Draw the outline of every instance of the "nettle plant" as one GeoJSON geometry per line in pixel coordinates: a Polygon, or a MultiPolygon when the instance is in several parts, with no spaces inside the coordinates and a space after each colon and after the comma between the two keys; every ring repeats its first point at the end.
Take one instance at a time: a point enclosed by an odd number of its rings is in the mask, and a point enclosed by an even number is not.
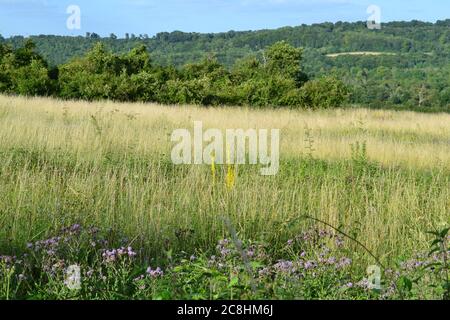
{"type": "Polygon", "coordinates": [[[446,228],[438,232],[431,232],[435,237],[432,243],[431,247],[432,249],[429,254],[432,255],[438,253],[441,259],[437,262],[426,266],[427,269],[434,269],[440,280],[444,291],[444,295],[443,296],[444,300],[450,300],[450,280],[449,276],[450,272],[450,266],[449,262],[450,254],[450,228],[446,228]]]}
{"type": "Polygon", "coordinates": [[[450,267],[449,263],[450,251],[449,241],[450,237],[449,232],[450,228],[446,228],[439,231],[434,231],[428,232],[434,237],[430,244],[429,252],[419,253],[413,258],[402,263],[399,270],[395,273],[397,288],[401,298],[405,298],[436,299],[441,296],[443,300],[450,300],[450,284],[449,279],[450,267]]]}

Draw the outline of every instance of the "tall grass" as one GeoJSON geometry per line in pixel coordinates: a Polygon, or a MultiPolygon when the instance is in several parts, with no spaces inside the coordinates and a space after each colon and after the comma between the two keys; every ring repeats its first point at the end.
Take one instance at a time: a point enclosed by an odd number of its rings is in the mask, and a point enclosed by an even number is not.
{"type": "MultiPolygon", "coordinates": [[[[32,99],[0,96],[0,250],[15,252],[27,242],[74,223],[109,227],[122,232],[134,245],[144,247],[148,256],[159,257],[168,249],[189,251],[212,248],[219,238],[229,235],[223,216],[229,216],[241,238],[267,241],[275,248],[281,248],[288,240],[313,222],[300,218],[309,214],[340,228],[358,239],[384,262],[391,262],[398,258],[427,247],[428,231],[450,222],[450,114],[418,114],[411,112],[371,111],[363,109],[322,111],[252,110],[241,108],[208,109],[189,106],[163,106],[148,104],[132,104],[69,102],[40,98],[32,99]],[[257,167],[239,166],[233,175],[233,188],[226,184],[230,169],[225,166],[215,166],[213,179],[210,166],[174,166],[170,159],[170,134],[176,128],[192,128],[194,120],[202,120],[205,127],[224,128],[281,128],[281,158],[280,173],[273,177],[261,177],[257,167]]],[[[373,262],[365,252],[349,244],[355,259],[365,263],[373,262]]]]}

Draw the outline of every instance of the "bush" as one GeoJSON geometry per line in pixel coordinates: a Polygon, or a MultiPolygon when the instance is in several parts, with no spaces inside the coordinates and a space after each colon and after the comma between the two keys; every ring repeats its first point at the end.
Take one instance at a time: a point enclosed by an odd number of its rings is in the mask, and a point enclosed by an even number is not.
{"type": "Polygon", "coordinates": [[[27,96],[46,96],[52,94],[53,81],[51,81],[49,77],[47,68],[43,65],[41,61],[33,60],[30,65],[25,66],[20,68],[15,71],[13,78],[13,87],[16,93],[27,96]]]}
{"type": "Polygon", "coordinates": [[[170,67],[152,67],[149,54],[145,46],[140,46],[125,54],[117,55],[107,50],[103,44],[98,43],[84,56],[50,71],[44,59],[34,52],[34,45],[29,42],[22,48],[15,50],[0,46],[0,91],[28,95],[48,95],[54,93],[63,99],[79,99],[92,100],[109,99],[121,101],[149,101],[169,104],[224,105],[245,105],[255,107],[287,106],[293,108],[303,107],[318,108],[327,108],[341,106],[348,93],[347,88],[336,78],[323,78],[311,81],[301,70],[302,49],[298,49],[282,41],[275,44],[268,48],[260,60],[255,56],[240,60],[230,72],[214,58],[209,57],[200,62],[187,65],[180,70],[170,67]]]}
{"type": "Polygon", "coordinates": [[[349,91],[343,82],[333,77],[323,77],[319,79],[308,81],[301,89],[301,98],[303,106],[314,109],[340,107],[348,97],[349,91]]]}

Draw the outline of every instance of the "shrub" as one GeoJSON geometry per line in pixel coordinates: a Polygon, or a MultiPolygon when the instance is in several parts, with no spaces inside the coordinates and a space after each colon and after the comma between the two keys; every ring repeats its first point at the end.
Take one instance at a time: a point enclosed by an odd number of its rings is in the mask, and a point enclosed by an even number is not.
{"type": "Polygon", "coordinates": [[[287,106],[293,108],[303,107],[318,108],[327,108],[340,106],[346,98],[348,91],[341,81],[331,77],[309,81],[307,76],[301,70],[302,49],[296,48],[283,41],[274,44],[267,49],[260,60],[256,57],[249,57],[239,61],[230,72],[212,56],[197,63],[189,64],[177,71],[174,67],[152,67],[149,53],[145,46],[140,46],[125,54],[117,55],[107,50],[103,44],[98,43],[84,56],[49,71],[45,60],[34,52],[34,45],[29,42],[22,48],[15,50],[0,46],[0,91],[28,95],[47,95],[54,93],[63,99],[79,99],[92,100],[109,99],[121,101],[150,101],[169,104],[224,105],[245,105],[255,107],[287,106]]]}
{"type": "Polygon", "coordinates": [[[343,82],[333,77],[323,77],[316,80],[312,80],[305,83],[305,84],[301,89],[301,94],[302,104],[307,107],[312,109],[329,108],[340,107],[348,97],[349,93],[348,89],[343,82]]]}
{"type": "Polygon", "coordinates": [[[33,60],[30,65],[25,66],[18,69],[14,72],[13,81],[13,87],[16,93],[27,96],[46,96],[52,93],[53,81],[50,80],[47,69],[40,60],[33,60]]]}

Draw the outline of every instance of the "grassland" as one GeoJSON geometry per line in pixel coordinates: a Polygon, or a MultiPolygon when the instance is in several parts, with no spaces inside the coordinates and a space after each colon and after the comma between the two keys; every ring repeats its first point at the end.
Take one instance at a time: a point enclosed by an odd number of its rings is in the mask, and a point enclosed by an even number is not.
{"type": "Polygon", "coordinates": [[[363,51],[359,51],[361,52],[347,52],[328,54],[326,55],[327,57],[334,58],[342,56],[372,56],[391,55],[396,55],[395,53],[383,52],[363,51]]]}
{"type": "MultiPolygon", "coordinates": [[[[189,106],[164,106],[149,104],[134,104],[70,102],[41,98],[24,98],[0,96],[0,251],[5,254],[18,254],[28,242],[49,236],[58,230],[75,223],[119,230],[133,246],[143,248],[144,256],[160,262],[169,248],[175,252],[203,250],[214,250],[217,240],[231,236],[223,216],[229,216],[240,238],[268,242],[275,252],[282,249],[289,240],[316,223],[301,218],[305,215],[316,217],[354,236],[386,265],[392,265],[428,247],[430,236],[427,231],[442,228],[450,222],[450,115],[352,109],[343,109],[322,111],[254,110],[242,108],[204,108],[189,106]],[[281,128],[281,160],[280,173],[273,177],[260,176],[256,167],[238,166],[236,183],[232,191],[225,186],[226,167],[218,167],[218,176],[214,184],[209,166],[174,166],[170,159],[171,148],[170,135],[175,128],[191,128],[195,120],[201,120],[207,128],[281,128]]],[[[362,271],[375,260],[352,241],[346,247],[362,271]]]]}

